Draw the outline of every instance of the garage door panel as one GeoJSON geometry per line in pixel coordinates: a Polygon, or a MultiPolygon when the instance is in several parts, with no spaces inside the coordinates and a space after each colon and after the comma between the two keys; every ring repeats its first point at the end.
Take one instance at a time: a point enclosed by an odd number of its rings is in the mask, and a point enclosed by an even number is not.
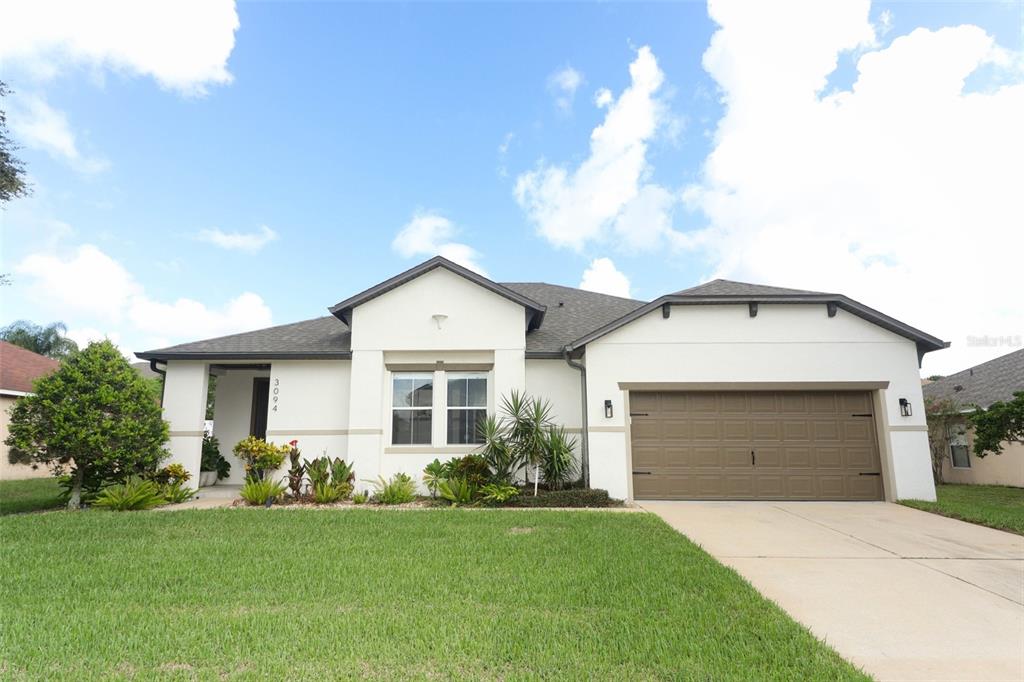
{"type": "Polygon", "coordinates": [[[881,476],[859,476],[880,472],[880,464],[870,394],[866,392],[662,392],[630,394],[631,434],[635,497],[682,499],[883,499],[881,476]]]}

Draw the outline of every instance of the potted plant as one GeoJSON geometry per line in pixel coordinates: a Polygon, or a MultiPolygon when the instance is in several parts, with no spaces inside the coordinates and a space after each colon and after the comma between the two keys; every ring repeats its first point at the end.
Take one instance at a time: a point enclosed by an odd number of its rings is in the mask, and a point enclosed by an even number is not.
{"type": "Polygon", "coordinates": [[[228,477],[232,465],[220,453],[218,439],[212,435],[204,435],[202,446],[202,451],[199,482],[200,487],[215,485],[219,480],[228,477]]]}

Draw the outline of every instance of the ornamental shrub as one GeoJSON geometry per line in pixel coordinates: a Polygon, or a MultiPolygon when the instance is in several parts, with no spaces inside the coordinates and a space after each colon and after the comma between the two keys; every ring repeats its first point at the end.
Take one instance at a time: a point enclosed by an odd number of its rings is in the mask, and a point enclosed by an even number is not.
{"type": "Polygon", "coordinates": [[[90,343],[85,349],[66,357],[56,371],[36,381],[33,394],[19,398],[10,412],[9,437],[4,441],[10,447],[9,461],[17,463],[51,466],[57,476],[69,474],[68,509],[76,509],[81,505],[82,490],[96,490],[106,482],[121,482],[134,475],[150,475],[166,456],[165,445],[168,439],[168,426],[162,418],[160,406],[144,380],[109,340],[90,343]]]}
{"type": "Polygon", "coordinates": [[[278,446],[250,435],[237,443],[233,449],[233,453],[243,462],[247,478],[255,478],[262,481],[267,474],[280,468],[291,449],[289,445],[278,446]]]}

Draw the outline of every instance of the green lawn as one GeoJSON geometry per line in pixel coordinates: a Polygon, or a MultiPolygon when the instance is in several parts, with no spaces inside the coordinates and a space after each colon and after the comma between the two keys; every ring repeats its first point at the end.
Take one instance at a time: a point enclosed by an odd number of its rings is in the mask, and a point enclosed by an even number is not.
{"type": "Polygon", "coordinates": [[[60,506],[60,502],[58,498],[60,490],[55,478],[32,479],[9,481],[0,481],[0,515],[34,511],[56,508],[60,506]]]}
{"type": "Polygon", "coordinates": [[[1017,488],[1002,486],[946,484],[936,486],[937,501],[903,500],[903,504],[919,509],[983,525],[1024,535],[1024,488],[1017,488]]]}
{"type": "Polygon", "coordinates": [[[635,513],[468,510],[378,511],[228,509],[224,510],[120,513],[93,511],[0,518],[0,670],[6,679],[330,679],[334,678],[421,679],[563,679],[828,680],[865,678],[738,577],[652,515],[635,513]]]}

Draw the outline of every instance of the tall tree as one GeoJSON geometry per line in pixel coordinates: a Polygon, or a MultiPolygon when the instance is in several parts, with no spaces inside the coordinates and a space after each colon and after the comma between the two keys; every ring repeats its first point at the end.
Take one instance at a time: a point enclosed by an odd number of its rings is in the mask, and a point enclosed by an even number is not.
{"type": "Polygon", "coordinates": [[[93,343],[64,360],[56,371],[38,380],[33,394],[19,398],[10,412],[9,435],[5,442],[10,448],[9,460],[13,463],[51,466],[57,475],[70,473],[72,486],[67,508],[79,509],[83,489],[96,489],[105,481],[121,481],[132,475],[152,472],[166,455],[164,445],[169,438],[168,425],[161,417],[161,408],[144,380],[109,340],[93,343]]]}
{"type": "Polygon", "coordinates": [[[76,342],[66,336],[67,329],[63,322],[55,322],[45,326],[38,325],[28,321],[20,320],[14,322],[0,330],[0,339],[42,355],[56,359],[61,359],[79,350],[76,342]]]}
{"type": "Polygon", "coordinates": [[[956,429],[963,428],[964,416],[958,403],[949,399],[937,399],[925,398],[925,404],[926,420],[930,447],[934,482],[938,484],[943,482],[943,463],[949,455],[951,442],[956,429]]]}
{"type": "Polygon", "coordinates": [[[10,92],[5,83],[0,80],[0,203],[6,203],[15,198],[25,196],[30,193],[30,188],[25,178],[26,172],[24,165],[15,155],[18,147],[10,137],[6,123],[6,113],[2,101],[10,92]]]}

